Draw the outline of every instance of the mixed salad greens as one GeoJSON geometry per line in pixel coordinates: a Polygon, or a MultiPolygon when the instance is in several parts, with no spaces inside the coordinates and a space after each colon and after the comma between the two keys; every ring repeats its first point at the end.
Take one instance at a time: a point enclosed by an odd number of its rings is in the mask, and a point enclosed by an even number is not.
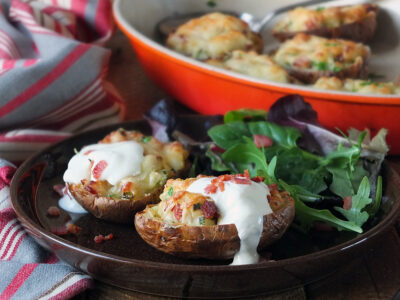
{"type": "Polygon", "coordinates": [[[345,230],[361,233],[363,225],[378,212],[382,194],[382,179],[379,173],[383,161],[388,149],[385,139],[387,131],[382,128],[372,140],[367,130],[361,132],[354,129],[350,130],[347,136],[343,133],[335,134],[321,127],[318,122],[316,111],[298,95],[291,95],[278,100],[268,111],[243,109],[229,112],[224,116],[222,124],[218,124],[218,119],[211,119],[207,133],[211,141],[199,141],[199,131],[195,142],[186,136],[192,136],[191,132],[201,128],[190,128],[186,125],[181,125],[175,114],[163,111],[161,121],[159,112],[149,115],[153,125],[157,123],[158,132],[173,134],[182,142],[191,146],[194,159],[191,175],[204,174],[241,173],[248,169],[251,176],[263,176],[267,184],[276,183],[280,189],[288,191],[295,200],[296,218],[292,226],[304,232],[319,224],[326,224],[338,230],[345,230]],[[160,126],[160,122],[167,126],[160,126]],[[179,130],[184,129],[184,134],[179,130]]]}

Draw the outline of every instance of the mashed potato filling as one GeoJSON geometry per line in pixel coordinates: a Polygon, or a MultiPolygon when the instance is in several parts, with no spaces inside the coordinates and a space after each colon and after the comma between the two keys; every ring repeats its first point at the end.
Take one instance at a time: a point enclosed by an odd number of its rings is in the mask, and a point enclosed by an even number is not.
{"type": "Polygon", "coordinates": [[[216,177],[204,177],[199,178],[192,182],[186,190],[187,192],[199,194],[210,197],[215,203],[218,209],[219,215],[218,224],[235,224],[241,243],[240,249],[235,255],[232,265],[252,264],[258,262],[259,256],[257,252],[257,248],[263,229],[263,216],[272,212],[266,197],[270,194],[268,186],[261,182],[254,182],[245,177],[238,177],[234,180],[224,182],[224,189],[219,189],[212,193],[208,192],[208,186],[212,185],[212,181],[216,177]]]}

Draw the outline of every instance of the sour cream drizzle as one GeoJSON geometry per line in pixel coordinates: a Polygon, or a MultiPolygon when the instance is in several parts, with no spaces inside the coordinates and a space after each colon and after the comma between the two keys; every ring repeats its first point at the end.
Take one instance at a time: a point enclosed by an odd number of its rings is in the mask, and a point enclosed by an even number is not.
{"type": "Polygon", "coordinates": [[[240,249],[235,255],[232,265],[252,264],[258,262],[259,256],[257,252],[257,248],[263,229],[263,216],[272,212],[268,202],[267,197],[270,193],[268,186],[263,183],[251,182],[251,184],[241,184],[228,181],[224,182],[225,187],[224,191],[218,190],[216,193],[206,194],[205,189],[211,182],[214,177],[206,177],[195,180],[187,189],[188,192],[200,194],[211,197],[214,201],[219,211],[220,215],[218,222],[219,225],[226,224],[235,224],[241,243],[240,249]]]}
{"type": "Polygon", "coordinates": [[[133,176],[138,175],[141,171],[141,164],[143,160],[143,147],[138,143],[134,141],[122,141],[124,142],[97,144],[86,146],[78,153],[72,157],[68,164],[68,167],[63,176],[64,182],[71,183],[79,183],[83,179],[94,181],[99,180],[107,180],[110,184],[115,185],[118,181],[127,176],[133,176]],[[105,162],[99,176],[98,174],[95,174],[94,170],[97,164],[102,161],[105,162]]]}

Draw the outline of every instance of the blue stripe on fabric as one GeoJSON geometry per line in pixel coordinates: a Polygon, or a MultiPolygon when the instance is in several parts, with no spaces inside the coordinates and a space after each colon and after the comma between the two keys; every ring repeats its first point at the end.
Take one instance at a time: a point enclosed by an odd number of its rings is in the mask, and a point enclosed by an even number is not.
{"type": "Polygon", "coordinates": [[[33,238],[27,235],[23,238],[23,239],[16,252],[13,258],[12,259],[13,261],[17,261],[23,263],[39,262],[43,261],[48,257],[49,253],[45,250],[38,244],[35,242],[33,238]]]}
{"type": "Polygon", "coordinates": [[[95,24],[96,14],[98,10],[98,5],[99,1],[88,1],[86,6],[85,9],[85,21],[91,25],[89,26],[93,29],[95,28],[95,24]]]}
{"type": "Polygon", "coordinates": [[[0,261],[0,274],[1,272],[0,281],[0,296],[7,287],[8,285],[13,279],[24,264],[18,263],[19,262],[7,261],[0,261]]]}

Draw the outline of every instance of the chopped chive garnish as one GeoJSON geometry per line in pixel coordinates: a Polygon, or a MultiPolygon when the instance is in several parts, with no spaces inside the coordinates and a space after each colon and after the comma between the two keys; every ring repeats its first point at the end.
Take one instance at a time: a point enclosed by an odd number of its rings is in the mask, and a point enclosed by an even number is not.
{"type": "Polygon", "coordinates": [[[168,195],[171,196],[173,195],[173,187],[170,187],[168,191],[168,195]]]}
{"type": "Polygon", "coordinates": [[[148,143],[151,139],[151,137],[150,136],[146,136],[142,138],[142,142],[144,143],[148,143]]]}
{"type": "Polygon", "coordinates": [[[199,224],[201,225],[205,225],[205,218],[206,217],[202,216],[200,217],[199,218],[199,224]]]}
{"type": "Polygon", "coordinates": [[[326,7],[320,6],[316,8],[316,11],[323,11],[325,8],[326,7]]]}
{"type": "Polygon", "coordinates": [[[367,86],[372,84],[372,81],[370,80],[366,80],[368,81],[365,81],[361,83],[360,82],[360,86],[367,86]]]}
{"type": "Polygon", "coordinates": [[[343,70],[343,68],[341,67],[335,66],[333,69],[334,72],[339,72],[343,70]]]}

